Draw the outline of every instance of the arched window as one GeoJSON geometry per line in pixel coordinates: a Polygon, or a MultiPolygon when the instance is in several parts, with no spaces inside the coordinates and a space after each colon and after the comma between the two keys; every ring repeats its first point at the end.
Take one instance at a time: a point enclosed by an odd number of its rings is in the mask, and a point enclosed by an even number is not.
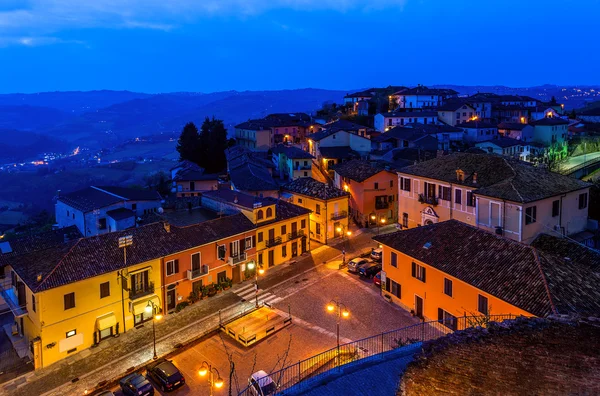
{"type": "Polygon", "coordinates": [[[262,210],[258,210],[256,216],[257,220],[262,220],[263,218],[263,212],[262,210]]]}
{"type": "Polygon", "coordinates": [[[266,209],[266,217],[269,218],[273,216],[273,212],[272,207],[271,209],[270,207],[266,209]]]}

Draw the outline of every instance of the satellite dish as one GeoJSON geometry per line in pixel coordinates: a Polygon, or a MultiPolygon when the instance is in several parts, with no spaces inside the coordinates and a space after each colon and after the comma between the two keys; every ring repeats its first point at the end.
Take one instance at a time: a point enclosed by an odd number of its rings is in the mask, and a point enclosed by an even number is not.
{"type": "Polygon", "coordinates": [[[158,213],[162,214],[164,211],[165,210],[161,207],[160,207],[157,209],[158,213]]]}

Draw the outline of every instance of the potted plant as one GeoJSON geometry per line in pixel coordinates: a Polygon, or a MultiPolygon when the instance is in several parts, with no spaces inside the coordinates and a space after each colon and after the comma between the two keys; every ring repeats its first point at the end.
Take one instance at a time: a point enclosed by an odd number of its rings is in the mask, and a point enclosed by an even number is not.
{"type": "Polygon", "coordinates": [[[221,283],[217,283],[215,286],[215,288],[218,294],[219,293],[223,290],[221,283]]]}
{"type": "Polygon", "coordinates": [[[203,300],[207,298],[208,296],[208,287],[204,286],[203,285],[200,289],[200,299],[203,300]]]}
{"type": "Polygon", "coordinates": [[[208,289],[207,296],[210,297],[211,297],[217,294],[217,292],[216,288],[213,283],[210,287],[206,288],[208,289]]]}
{"type": "Polygon", "coordinates": [[[188,298],[189,303],[192,304],[193,304],[199,300],[199,295],[198,290],[193,290],[190,294],[188,298]]]}
{"type": "Polygon", "coordinates": [[[226,290],[230,288],[232,284],[231,281],[231,279],[227,278],[222,282],[222,286],[223,290],[226,290]]]}

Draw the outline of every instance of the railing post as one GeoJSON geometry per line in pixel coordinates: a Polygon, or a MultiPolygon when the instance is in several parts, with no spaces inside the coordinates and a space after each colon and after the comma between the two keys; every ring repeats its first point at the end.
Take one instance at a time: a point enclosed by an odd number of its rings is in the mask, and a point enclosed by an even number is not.
{"type": "Polygon", "coordinates": [[[381,351],[383,354],[384,350],[384,334],[382,331],[381,336],[381,351]]]}

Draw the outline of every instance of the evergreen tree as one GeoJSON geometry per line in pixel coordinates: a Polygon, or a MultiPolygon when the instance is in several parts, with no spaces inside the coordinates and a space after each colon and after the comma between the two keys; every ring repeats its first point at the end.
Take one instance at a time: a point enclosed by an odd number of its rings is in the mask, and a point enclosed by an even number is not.
{"type": "Polygon", "coordinates": [[[204,168],[207,173],[211,173],[218,172],[226,168],[225,148],[231,147],[227,137],[227,131],[222,121],[214,118],[210,119],[206,117],[202,125],[198,141],[198,146],[197,151],[199,158],[198,164],[204,168]]]}
{"type": "Polygon", "coordinates": [[[555,96],[552,96],[550,102],[550,104],[554,106],[555,105],[557,104],[557,100],[556,100],[555,96]]]}
{"type": "Polygon", "coordinates": [[[197,153],[199,140],[198,130],[194,123],[188,122],[184,127],[178,141],[176,149],[179,153],[180,157],[180,161],[187,160],[198,163],[199,158],[198,151],[197,153]]]}
{"type": "Polygon", "coordinates": [[[571,113],[569,117],[571,119],[576,119],[576,114],[575,109],[572,109],[571,113]]]}

